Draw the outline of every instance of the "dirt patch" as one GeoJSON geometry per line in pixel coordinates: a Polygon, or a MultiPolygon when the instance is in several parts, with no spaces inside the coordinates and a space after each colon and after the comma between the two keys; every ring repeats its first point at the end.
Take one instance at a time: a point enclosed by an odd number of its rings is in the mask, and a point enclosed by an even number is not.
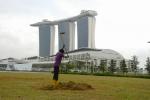
{"type": "Polygon", "coordinates": [[[94,89],[92,86],[86,83],[76,83],[72,81],[68,81],[70,82],[59,82],[55,88],[53,85],[48,85],[41,87],[41,89],[46,90],[89,90],[94,89]]]}

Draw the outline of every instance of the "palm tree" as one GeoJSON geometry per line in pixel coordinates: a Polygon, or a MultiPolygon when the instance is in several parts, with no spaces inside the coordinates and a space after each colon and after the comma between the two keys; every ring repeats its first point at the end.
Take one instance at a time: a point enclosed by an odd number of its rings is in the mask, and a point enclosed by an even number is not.
{"type": "Polygon", "coordinates": [[[104,73],[106,71],[107,61],[108,60],[101,60],[100,66],[100,70],[104,73]]]}
{"type": "Polygon", "coordinates": [[[116,68],[115,69],[116,65],[116,61],[112,59],[110,63],[109,71],[113,74],[115,72],[116,68]]]}
{"type": "Polygon", "coordinates": [[[126,74],[127,72],[127,66],[125,60],[123,59],[120,63],[120,68],[124,75],[125,72],[126,74]]]}

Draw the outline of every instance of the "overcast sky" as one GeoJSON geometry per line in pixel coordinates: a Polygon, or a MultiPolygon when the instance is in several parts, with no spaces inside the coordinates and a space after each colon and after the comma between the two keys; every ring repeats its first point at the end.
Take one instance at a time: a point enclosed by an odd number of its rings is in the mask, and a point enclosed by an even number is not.
{"type": "Polygon", "coordinates": [[[32,27],[31,28],[30,24],[41,21],[42,19],[57,20],[74,16],[79,14],[81,10],[93,10],[97,11],[98,15],[96,18],[96,30],[95,34],[96,48],[101,49],[112,49],[122,54],[126,59],[130,59],[132,55],[137,55],[141,64],[139,65],[144,65],[146,57],[150,56],[150,44],[146,43],[150,40],[150,0],[0,0],[0,59],[10,57],[21,58],[38,55],[38,47],[39,49],[38,42],[39,42],[38,38],[38,28],[32,27]]]}

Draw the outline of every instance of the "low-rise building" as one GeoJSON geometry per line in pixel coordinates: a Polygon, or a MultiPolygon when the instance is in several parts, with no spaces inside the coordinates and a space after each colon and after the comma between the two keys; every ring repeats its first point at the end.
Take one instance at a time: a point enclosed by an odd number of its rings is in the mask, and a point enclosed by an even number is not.
{"type": "MultiPolygon", "coordinates": [[[[97,72],[101,71],[100,69],[101,63],[105,63],[106,64],[106,68],[110,67],[111,60],[114,60],[114,64],[117,70],[118,69],[120,68],[120,62],[125,59],[121,54],[113,50],[109,49],[99,49],[85,48],[81,48],[79,49],[73,50],[66,53],[64,54],[70,56],[67,58],[63,58],[62,63],[62,64],[64,63],[66,64],[71,63],[75,65],[75,66],[71,71],[85,72],[89,72],[94,71],[92,72],[97,72]]],[[[7,70],[19,70],[36,71],[52,71],[53,69],[52,63],[53,64],[55,60],[55,55],[51,55],[53,56],[42,57],[38,57],[36,56],[25,58],[20,60],[12,58],[4,59],[0,60],[0,69],[7,70]],[[51,65],[49,68],[48,65],[51,65]]],[[[129,70],[130,72],[131,64],[131,60],[126,60],[126,63],[127,67],[129,70]]]]}

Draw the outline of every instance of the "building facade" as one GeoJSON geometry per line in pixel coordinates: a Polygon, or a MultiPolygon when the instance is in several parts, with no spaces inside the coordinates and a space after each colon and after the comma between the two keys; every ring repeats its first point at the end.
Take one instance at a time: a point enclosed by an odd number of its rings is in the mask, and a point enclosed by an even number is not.
{"type": "Polygon", "coordinates": [[[75,48],[75,23],[73,22],[61,22],[63,23],[59,23],[58,26],[58,31],[59,35],[58,33],[59,41],[58,40],[59,45],[59,49],[61,49],[63,46],[64,43],[67,50],[68,51],[74,50],[75,48]]]}
{"type": "Polygon", "coordinates": [[[78,44],[78,48],[83,48],[84,47],[91,48],[95,48],[95,37],[94,39],[95,35],[95,17],[87,16],[80,18],[77,20],[77,30],[78,36],[77,34],[78,38],[77,37],[78,44]]]}
{"type": "Polygon", "coordinates": [[[55,46],[54,48],[55,38],[55,27],[51,25],[52,26],[46,25],[40,25],[39,28],[39,56],[50,56],[48,55],[53,54],[55,49],[54,50],[55,46]]]}
{"type": "Polygon", "coordinates": [[[75,26],[76,28],[75,21],[77,24],[77,36],[78,34],[77,40],[78,44],[77,49],[80,48],[84,47],[91,48],[95,48],[95,17],[97,14],[97,12],[96,11],[88,10],[82,10],[80,14],[76,16],[73,17],[60,20],[52,21],[44,20],[44,21],[33,24],[31,24],[31,26],[35,26],[39,27],[39,56],[43,57],[48,56],[50,56],[54,54],[54,45],[56,45],[55,42],[55,25],[58,25],[58,47],[59,49],[63,47],[63,45],[64,43],[67,50],[68,51],[70,51],[75,49],[75,26]],[[63,35],[60,33],[64,33],[63,35]]]}

